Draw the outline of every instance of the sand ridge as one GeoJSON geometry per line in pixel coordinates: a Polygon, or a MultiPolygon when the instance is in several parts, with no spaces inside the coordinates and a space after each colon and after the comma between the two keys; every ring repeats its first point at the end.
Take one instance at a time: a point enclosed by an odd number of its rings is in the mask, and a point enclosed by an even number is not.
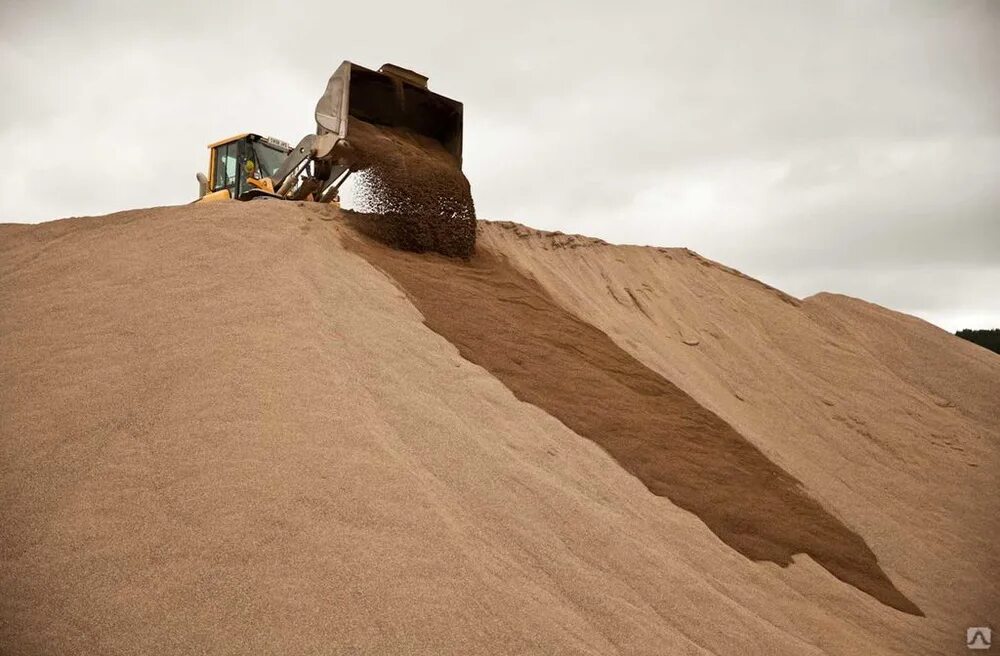
{"type": "Polygon", "coordinates": [[[770,287],[682,248],[615,246],[562,235],[556,242],[574,241],[574,248],[556,247],[552,237],[515,224],[482,222],[479,242],[534,279],[564,307],[606,332],[618,345],[724,419],[808,488],[810,494],[863,535],[888,573],[925,612],[943,642],[979,617],[1000,613],[1000,598],[984,582],[1000,569],[1000,554],[988,546],[1000,533],[1000,498],[991,491],[1000,488],[1000,420],[995,399],[1000,397],[1000,358],[919,319],[841,295],[823,294],[791,303],[770,287]],[[632,291],[646,312],[633,305],[626,291],[632,291]]]}

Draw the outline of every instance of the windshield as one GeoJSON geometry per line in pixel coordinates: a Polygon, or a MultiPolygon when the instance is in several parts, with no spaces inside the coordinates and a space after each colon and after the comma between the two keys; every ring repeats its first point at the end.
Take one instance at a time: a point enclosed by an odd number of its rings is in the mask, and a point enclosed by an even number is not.
{"type": "Polygon", "coordinates": [[[286,152],[275,147],[269,145],[262,141],[258,141],[253,145],[256,156],[259,169],[262,176],[267,177],[272,176],[286,158],[286,152]]]}

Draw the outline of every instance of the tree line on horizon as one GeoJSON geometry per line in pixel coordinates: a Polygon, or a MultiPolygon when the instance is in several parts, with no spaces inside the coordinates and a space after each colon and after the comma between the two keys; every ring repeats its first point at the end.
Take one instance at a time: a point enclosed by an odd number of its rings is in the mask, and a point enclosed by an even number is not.
{"type": "Polygon", "coordinates": [[[963,329],[954,333],[959,337],[979,345],[1000,355],[1000,329],[963,329]]]}

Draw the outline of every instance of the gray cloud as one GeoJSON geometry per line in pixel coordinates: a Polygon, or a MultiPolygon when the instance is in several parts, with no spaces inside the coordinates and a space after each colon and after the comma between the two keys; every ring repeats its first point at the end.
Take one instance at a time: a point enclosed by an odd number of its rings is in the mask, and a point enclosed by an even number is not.
{"type": "Polygon", "coordinates": [[[466,102],[466,168],[481,215],[630,242],[688,246],[802,296],[826,288],[915,312],[953,330],[972,320],[1000,326],[1000,191],[1000,5],[995,2],[842,2],[568,2],[340,4],[309,1],[275,9],[275,3],[7,2],[0,4],[0,150],[12,165],[0,181],[0,221],[37,220],[192,200],[195,172],[206,167],[205,143],[248,129],[294,141],[313,129],[312,108],[329,74],[343,58],[374,66],[390,60],[430,74],[432,88],[466,102]]]}

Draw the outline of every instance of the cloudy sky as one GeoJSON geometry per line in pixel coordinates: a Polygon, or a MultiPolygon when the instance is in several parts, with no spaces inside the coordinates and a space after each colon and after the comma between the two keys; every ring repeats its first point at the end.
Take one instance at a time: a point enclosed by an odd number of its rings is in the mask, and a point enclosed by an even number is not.
{"type": "Polygon", "coordinates": [[[745,2],[699,1],[359,2],[60,2],[0,0],[0,152],[7,167],[0,178],[0,221],[33,221],[192,201],[196,194],[195,172],[208,168],[205,144],[236,132],[255,131],[294,142],[314,129],[313,109],[330,73],[346,58],[372,68],[391,61],[425,73],[433,90],[465,102],[465,162],[480,216],[632,243],[687,246],[801,297],[823,290],[848,293],[926,318],[947,329],[1000,326],[1000,0],[745,2]]]}

